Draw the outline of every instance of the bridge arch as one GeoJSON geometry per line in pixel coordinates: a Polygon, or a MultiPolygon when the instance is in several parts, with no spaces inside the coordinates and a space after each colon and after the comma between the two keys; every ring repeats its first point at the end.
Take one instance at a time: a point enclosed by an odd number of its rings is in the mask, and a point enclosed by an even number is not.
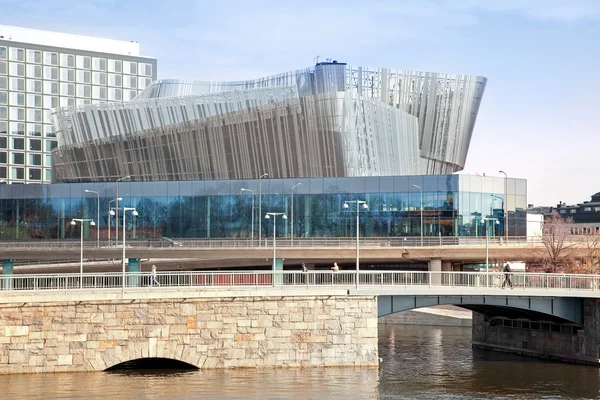
{"type": "Polygon", "coordinates": [[[165,341],[161,347],[155,338],[150,338],[142,342],[131,340],[124,346],[117,346],[106,349],[98,353],[95,360],[91,360],[88,366],[90,370],[99,371],[104,371],[112,369],[117,366],[138,360],[153,359],[164,359],[182,363],[196,369],[202,369],[207,358],[206,356],[197,352],[195,346],[182,345],[169,341],[165,341]]]}
{"type": "Polygon", "coordinates": [[[549,297],[535,297],[527,296],[519,297],[497,296],[456,296],[396,295],[383,295],[378,297],[378,316],[380,317],[399,312],[425,307],[441,305],[455,305],[493,317],[525,318],[536,320],[545,320],[560,323],[571,323],[583,325],[583,299],[577,298],[549,297]]]}

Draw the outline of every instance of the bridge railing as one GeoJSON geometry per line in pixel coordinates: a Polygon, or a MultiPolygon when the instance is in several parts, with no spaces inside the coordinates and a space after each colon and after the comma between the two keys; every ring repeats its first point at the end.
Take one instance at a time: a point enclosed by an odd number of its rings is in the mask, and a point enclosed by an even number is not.
{"type": "MultiPolygon", "coordinates": [[[[149,241],[145,239],[128,238],[125,245],[129,248],[160,248],[171,249],[194,248],[245,248],[272,247],[274,241],[269,237],[265,237],[259,243],[258,239],[174,239],[159,241],[149,241]]],[[[276,239],[278,248],[316,248],[320,247],[345,248],[352,248],[356,246],[356,239],[349,237],[313,238],[291,238],[281,237],[276,239]]],[[[80,240],[31,240],[29,241],[0,241],[0,250],[9,249],[49,248],[56,249],[79,249],[81,245],[80,240]]],[[[361,247],[421,247],[421,237],[362,237],[359,242],[361,247]]],[[[442,236],[438,237],[423,237],[422,247],[453,246],[472,246],[481,247],[486,245],[486,237],[453,237],[442,236]]],[[[541,238],[535,237],[509,237],[508,241],[503,237],[489,237],[487,246],[512,246],[516,247],[531,246],[543,246],[541,238]]],[[[87,248],[117,248],[122,246],[122,242],[97,241],[90,238],[84,241],[83,246],[87,248]]],[[[583,243],[581,236],[573,235],[568,238],[566,243],[572,244],[583,243]]]]}
{"type": "Polygon", "coordinates": [[[446,288],[459,290],[466,289],[503,288],[523,291],[530,289],[582,291],[600,291],[600,275],[557,274],[535,273],[502,273],[468,272],[368,271],[357,273],[353,271],[311,271],[307,272],[289,271],[279,271],[275,273],[268,271],[242,272],[185,272],[158,273],[155,281],[150,273],[126,273],[124,277],[121,273],[51,274],[21,274],[0,276],[0,294],[52,291],[92,291],[122,289],[140,289],[155,290],[159,288],[206,289],[232,289],[287,288],[291,289],[306,288],[357,288],[356,278],[359,278],[358,287],[364,289],[415,288],[446,288]]]}

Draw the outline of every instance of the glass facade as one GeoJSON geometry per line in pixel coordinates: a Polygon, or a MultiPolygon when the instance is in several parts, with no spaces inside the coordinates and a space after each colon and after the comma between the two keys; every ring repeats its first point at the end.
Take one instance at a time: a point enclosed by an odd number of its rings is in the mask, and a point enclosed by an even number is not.
{"type": "MultiPolygon", "coordinates": [[[[508,211],[509,236],[526,236],[526,180],[520,179],[464,175],[425,176],[230,180],[154,182],[119,182],[120,207],[135,207],[139,213],[138,217],[126,216],[126,237],[143,239],[148,237],[165,236],[175,238],[249,238],[258,236],[259,202],[263,217],[268,212],[284,212],[289,219],[277,218],[277,237],[290,237],[293,222],[294,237],[353,237],[356,232],[356,206],[350,202],[348,209],[343,208],[344,201],[365,200],[370,208],[360,210],[360,235],[371,237],[402,236],[421,236],[421,190],[415,186],[422,187],[423,233],[426,237],[449,236],[485,236],[484,218],[498,218],[498,224],[490,223],[489,236],[504,236],[504,205],[508,211]],[[254,198],[254,230],[252,226],[252,202],[254,198]],[[292,188],[299,183],[294,189],[292,214],[292,188]]],[[[79,238],[79,232],[69,224],[72,218],[98,218],[98,196],[83,190],[98,191],[100,198],[100,220],[97,226],[102,240],[108,239],[109,200],[115,206],[116,182],[96,183],[35,185],[0,185],[0,229],[2,240],[56,239],[79,238]]],[[[262,220],[262,236],[272,235],[272,220],[262,220]]],[[[96,230],[86,228],[85,237],[96,240],[96,230]]],[[[113,236],[116,223],[114,215],[110,221],[113,236]]],[[[122,231],[122,212],[118,228],[122,231]]]]}

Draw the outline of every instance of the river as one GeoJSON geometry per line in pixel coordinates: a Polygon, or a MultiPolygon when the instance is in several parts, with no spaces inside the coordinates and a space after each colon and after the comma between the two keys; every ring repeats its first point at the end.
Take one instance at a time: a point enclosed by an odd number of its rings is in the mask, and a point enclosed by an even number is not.
{"type": "Polygon", "coordinates": [[[475,351],[471,347],[471,329],[465,328],[389,325],[379,324],[381,368],[362,368],[267,369],[263,370],[246,369],[198,371],[137,371],[60,374],[14,375],[0,376],[0,399],[134,399],[247,399],[437,399],[575,399],[600,398],[600,370],[596,368],[539,361],[496,353],[475,351]]]}

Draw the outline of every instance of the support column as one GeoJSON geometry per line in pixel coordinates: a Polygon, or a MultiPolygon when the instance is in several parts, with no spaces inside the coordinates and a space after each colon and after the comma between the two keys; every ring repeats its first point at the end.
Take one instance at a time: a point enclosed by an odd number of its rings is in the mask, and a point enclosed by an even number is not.
{"type": "Polygon", "coordinates": [[[449,261],[442,261],[441,268],[441,270],[445,272],[448,271],[452,271],[452,263],[449,261]]]}
{"type": "Polygon", "coordinates": [[[277,273],[274,278],[274,284],[278,285],[282,285],[283,279],[282,274],[278,273],[279,272],[283,271],[283,259],[277,258],[275,261],[275,272],[277,273]]]}
{"type": "Polygon", "coordinates": [[[129,258],[127,266],[127,273],[133,273],[135,276],[128,276],[128,287],[137,287],[141,286],[141,276],[139,275],[140,271],[140,260],[136,258],[129,258]]]}
{"type": "Polygon", "coordinates": [[[436,273],[431,275],[431,284],[434,285],[440,285],[442,281],[441,279],[442,277],[441,270],[442,272],[442,263],[441,259],[431,259],[429,262],[428,267],[428,271],[434,273],[436,273]]]}
{"type": "Polygon", "coordinates": [[[2,276],[3,274],[2,283],[2,288],[5,289],[12,289],[13,287],[13,280],[10,276],[14,275],[14,260],[10,259],[3,259],[2,262],[2,276]]]}

